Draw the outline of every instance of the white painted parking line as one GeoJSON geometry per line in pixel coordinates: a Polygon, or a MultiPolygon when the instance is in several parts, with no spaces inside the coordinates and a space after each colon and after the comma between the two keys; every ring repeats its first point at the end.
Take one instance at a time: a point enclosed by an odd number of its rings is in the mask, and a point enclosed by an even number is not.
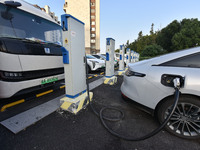
{"type": "Polygon", "coordinates": [[[61,96],[57,98],[45,103],[33,108],[26,111],[15,116],[5,120],[0,123],[11,131],[16,134],[17,133],[23,130],[29,126],[40,120],[46,116],[57,110],[60,106],[60,99],[64,96],[61,96]]]}
{"type": "Polygon", "coordinates": [[[103,82],[103,78],[99,78],[101,79],[96,80],[89,84],[89,89],[92,90],[97,87],[101,85],[103,82]]]}
{"type": "MultiPolygon", "coordinates": [[[[35,123],[43,118],[47,116],[55,111],[60,108],[60,99],[64,97],[66,95],[62,95],[62,96],[56,98],[50,101],[40,105],[28,110],[17,115],[7,119],[1,122],[1,124],[7,128],[11,131],[16,134],[21,131],[35,123]]],[[[97,87],[103,83],[103,78],[101,78],[89,84],[91,90],[97,87]]]]}

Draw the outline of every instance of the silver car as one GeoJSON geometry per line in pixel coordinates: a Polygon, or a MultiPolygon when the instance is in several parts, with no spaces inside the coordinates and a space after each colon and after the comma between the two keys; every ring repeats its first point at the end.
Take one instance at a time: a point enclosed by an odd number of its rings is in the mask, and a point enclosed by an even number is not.
{"type": "Polygon", "coordinates": [[[122,96],[126,97],[154,110],[154,112],[158,118],[160,124],[164,120],[169,113],[169,111],[172,106],[174,100],[174,96],[173,79],[177,77],[181,79],[182,84],[182,88],[180,90],[181,94],[178,105],[172,117],[166,126],[166,130],[178,136],[183,138],[187,138],[191,139],[200,137],[200,47],[195,47],[197,48],[193,48],[172,53],[146,60],[131,64],[129,64],[128,69],[124,76],[124,80],[121,87],[122,96]]]}

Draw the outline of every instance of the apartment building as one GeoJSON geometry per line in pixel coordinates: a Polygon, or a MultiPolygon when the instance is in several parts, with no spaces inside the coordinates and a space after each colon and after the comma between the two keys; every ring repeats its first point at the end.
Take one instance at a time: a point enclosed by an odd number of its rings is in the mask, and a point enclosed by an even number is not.
{"type": "Polygon", "coordinates": [[[70,14],[80,20],[85,23],[85,49],[87,54],[93,54],[100,53],[100,0],[65,0],[65,2],[63,8],[66,14],[70,14]]]}

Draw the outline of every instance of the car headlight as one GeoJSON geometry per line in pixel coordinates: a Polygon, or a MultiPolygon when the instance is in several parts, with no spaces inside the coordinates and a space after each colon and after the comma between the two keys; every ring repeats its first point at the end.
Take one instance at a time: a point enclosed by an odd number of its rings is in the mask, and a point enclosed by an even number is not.
{"type": "Polygon", "coordinates": [[[91,61],[94,69],[97,62],[98,63],[100,62],[96,61],[90,60],[90,63],[91,61]]]}
{"type": "Polygon", "coordinates": [[[130,76],[144,77],[147,76],[145,74],[132,71],[129,69],[125,72],[125,75],[129,77],[130,76]]]}

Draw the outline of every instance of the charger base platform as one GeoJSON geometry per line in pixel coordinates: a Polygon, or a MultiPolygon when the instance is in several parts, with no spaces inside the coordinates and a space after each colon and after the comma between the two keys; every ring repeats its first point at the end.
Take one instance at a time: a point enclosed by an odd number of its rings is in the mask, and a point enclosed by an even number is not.
{"type": "Polygon", "coordinates": [[[125,74],[125,70],[121,71],[119,71],[116,73],[120,76],[124,75],[125,74]]]}
{"type": "MultiPolygon", "coordinates": [[[[86,107],[89,103],[88,99],[88,95],[87,92],[84,93],[75,98],[63,97],[65,98],[60,99],[61,104],[62,102],[61,109],[64,110],[65,110],[74,114],[76,114],[81,110],[84,108],[86,108],[86,107]]],[[[90,97],[90,101],[92,101],[93,96],[93,92],[89,92],[90,97]]]]}
{"type": "Polygon", "coordinates": [[[113,84],[117,83],[117,77],[115,76],[111,76],[113,77],[104,77],[104,84],[115,85],[113,84]]]}

